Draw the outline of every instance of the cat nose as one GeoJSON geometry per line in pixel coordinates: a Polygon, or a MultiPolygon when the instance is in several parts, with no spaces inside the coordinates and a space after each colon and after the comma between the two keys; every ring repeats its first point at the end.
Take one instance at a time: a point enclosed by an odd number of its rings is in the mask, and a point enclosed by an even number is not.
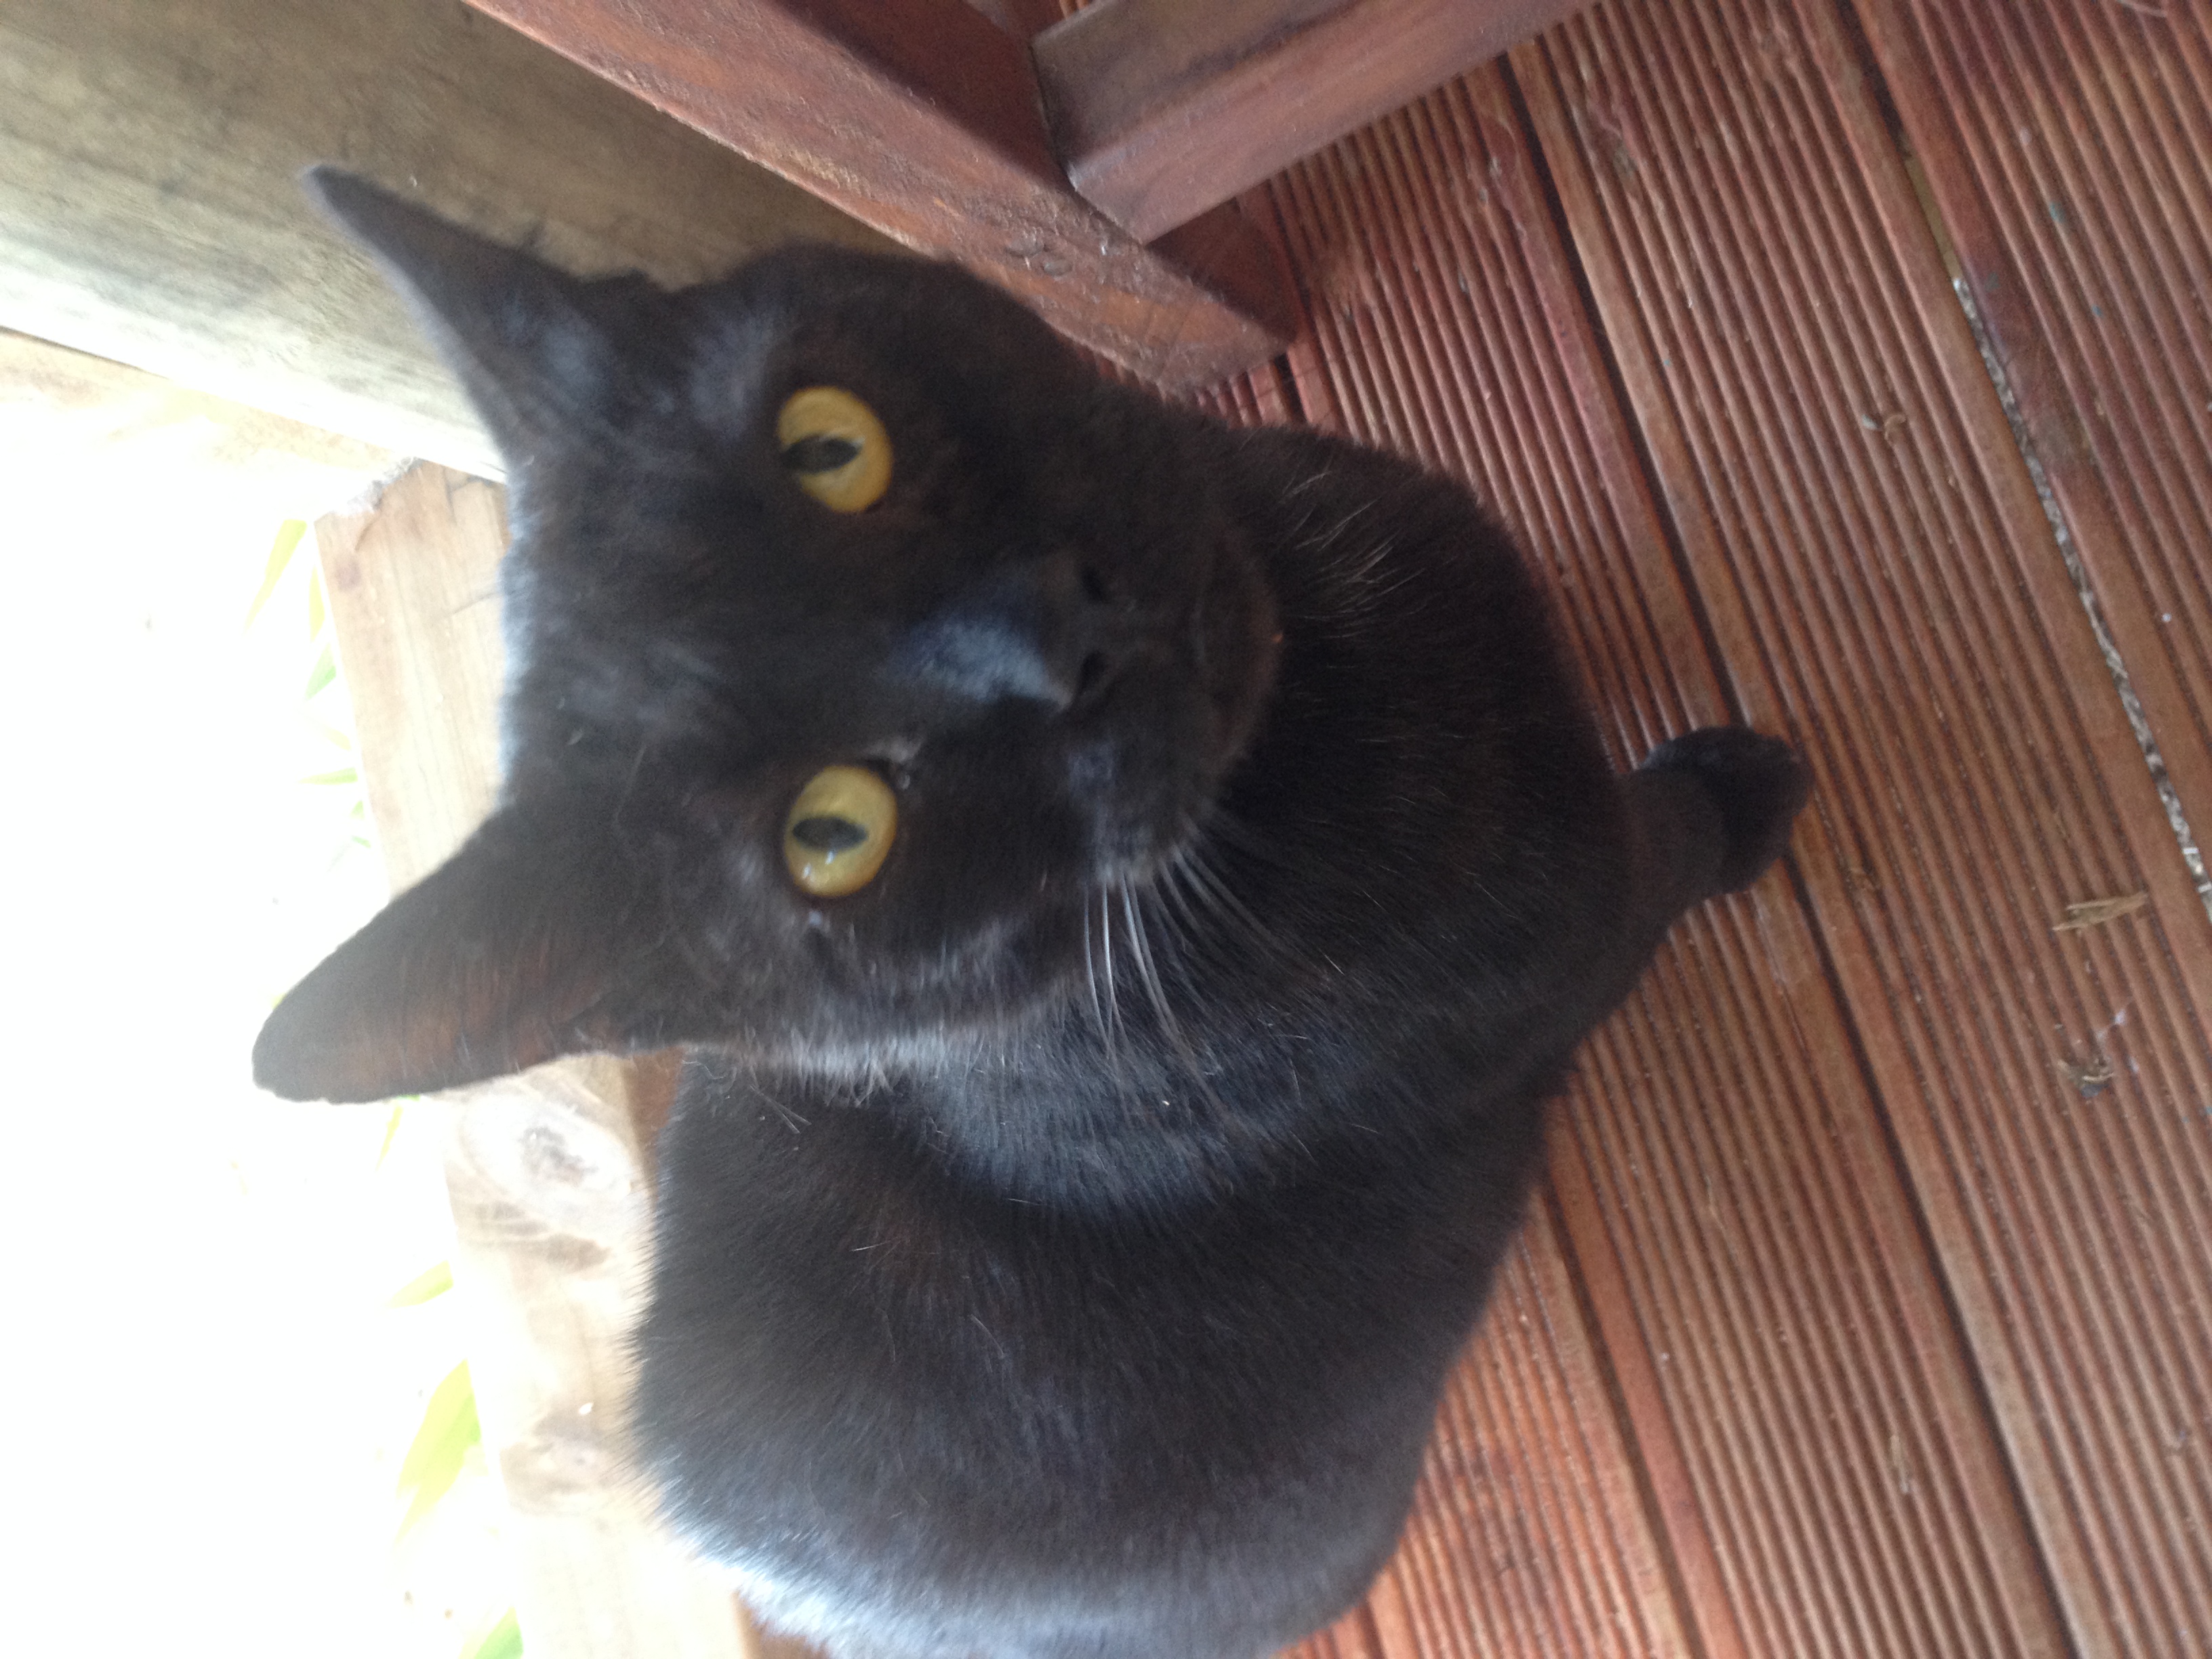
{"type": "Polygon", "coordinates": [[[1072,553],[1056,553],[1000,567],[906,631],[890,660],[896,677],[967,702],[986,703],[1015,699],[1039,703],[1054,714],[1067,712],[1103,687],[1120,654],[1114,643],[1114,611],[1103,582],[1072,553]]]}

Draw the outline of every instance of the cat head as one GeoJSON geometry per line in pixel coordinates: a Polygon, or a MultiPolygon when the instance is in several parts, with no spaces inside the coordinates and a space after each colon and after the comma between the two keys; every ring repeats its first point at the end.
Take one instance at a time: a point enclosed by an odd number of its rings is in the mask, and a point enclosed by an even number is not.
{"type": "Polygon", "coordinates": [[[257,1079],[289,1097],[373,1098],[489,1078],[572,1051],[712,1042],[794,1063],[855,1068],[1037,1019],[1083,981],[1083,916],[1097,893],[1156,874],[1191,834],[1256,720],[1271,672],[1274,619],[1255,561],[1224,510],[1218,433],[1097,376],[1019,305],[951,267],[812,246],[773,252],[717,283],[669,293],[635,276],[584,281],[453,226],[354,178],[321,168],[310,185],[329,211],[378,258],[466,387],[507,463],[515,538],[501,569],[508,646],[502,792],[495,814],[462,849],[318,967],[273,1013],[254,1052],[257,1079]]]}

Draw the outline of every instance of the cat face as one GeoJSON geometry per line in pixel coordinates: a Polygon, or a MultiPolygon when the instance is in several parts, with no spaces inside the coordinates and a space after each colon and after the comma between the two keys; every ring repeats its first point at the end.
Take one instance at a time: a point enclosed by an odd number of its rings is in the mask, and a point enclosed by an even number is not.
{"type": "Polygon", "coordinates": [[[949,268],[811,247],[772,254],[720,283],[667,295],[634,277],[586,283],[465,234],[356,180],[322,173],[319,193],[392,272],[465,382],[508,459],[517,538],[503,569],[510,660],[501,808],[467,848],[317,969],[270,1019],[256,1069],[278,1092],[360,1098],[485,1077],[574,1048],[720,1041],[792,1061],[850,1067],[1031,1020],[1083,981],[1083,916],[1098,892],[1150,878],[1188,837],[1256,720],[1272,665],[1273,618],[1254,557],[1231,529],[1208,464],[1219,436],[1094,376],[1020,307],[949,268]]]}

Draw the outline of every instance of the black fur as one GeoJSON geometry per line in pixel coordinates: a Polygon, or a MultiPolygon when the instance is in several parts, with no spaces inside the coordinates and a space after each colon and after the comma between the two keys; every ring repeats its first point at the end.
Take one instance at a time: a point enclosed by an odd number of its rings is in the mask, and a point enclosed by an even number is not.
{"type": "Polygon", "coordinates": [[[1613,777],[1515,550],[1461,489],[1397,460],[1300,431],[1234,432],[1096,379],[1020,307],[948,268],[799,248],[691,291],[577,281],[326,172],[319,196],[385,262],[462,374],[509,459],[517,541],[504,568],[512,667],[501,805],[459,855],[333,955],[270,1018],[256,1073],[281,1094],[353,1099],[449,1085],[580,1049],[690,1045],[679,1101],[661,1146],[659,1248],[635,1429],[670,1517],[777,1622],[854,1659],[1261,1655],[1323,1623],[1358,1596],[1400,1528],[1443,1375],[1474,1322],[1540,1158],[1544,1097],[1685,906],[1750,882],[1782,848],[1807,782],[1784,744],[1737,730],[1692,733],[1613,777]],[[838,763],[876,766],[896,787],[901,829],[880,875],[848,898],[808,899],[781,866],[782,816],[807,776],[838,763]],[[782,398],[815,383],[849,388],[880,414],[897,453],[890,495],[866,514],[831,514],[781,471],[771,428],[782,398]]]}

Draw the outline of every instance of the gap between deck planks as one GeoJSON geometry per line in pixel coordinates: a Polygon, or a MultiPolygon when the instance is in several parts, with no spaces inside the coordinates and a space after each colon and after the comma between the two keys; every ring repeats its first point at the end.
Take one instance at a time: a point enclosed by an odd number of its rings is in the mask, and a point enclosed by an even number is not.
{"type": "Polygon", "coordinates": [[[2181,807],[2200,839],[2212,831],[2212,27],[2202,7],[2109,4],[2065,8],[1865,0],[1869,45],[1891,90],[1902,131],[1922,161],[1961,265],[1960,273],[2017,400],[2018,414],[2159,741],[2181,807]]]}

